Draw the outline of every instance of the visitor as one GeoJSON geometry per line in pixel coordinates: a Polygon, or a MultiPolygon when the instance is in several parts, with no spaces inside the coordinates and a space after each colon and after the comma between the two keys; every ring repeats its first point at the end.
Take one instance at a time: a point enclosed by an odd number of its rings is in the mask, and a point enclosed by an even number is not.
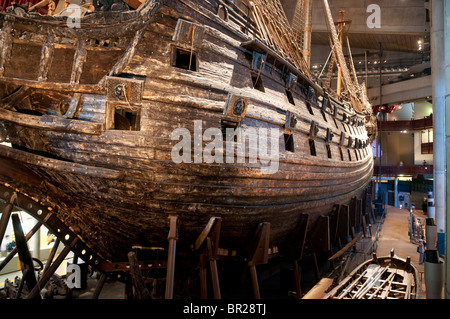
{"type": "Polygon", "coordinates": [[[0,249],[0,257],[6,257],[7,253],[7,246],[9,242],[9,235],[5,235],[5,236],[2,242],[0,249]]]}
{"type": "Polygon", "coordinates": [[[425,243],[422,236],[422,238],[420,238],[419,243],[417,250],[419,253],[420,254],[419,259],[419,265],[422,265],[424,263],[425,259],[425,243]]]}

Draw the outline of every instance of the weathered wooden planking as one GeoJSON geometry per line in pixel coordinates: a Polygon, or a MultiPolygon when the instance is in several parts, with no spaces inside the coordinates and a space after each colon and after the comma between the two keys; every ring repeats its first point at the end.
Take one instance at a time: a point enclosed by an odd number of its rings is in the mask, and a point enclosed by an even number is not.
{"type": "MultiPolygon", "coordinates": [[[[45,189],[31,188],[25,176],[7,176],[8,181],[54,207],[61,219],[76,229],[79,236],[97,251],[111,259],[123,258],[131,245],[164,245],[167,237],[167,213],[180,214],[180,236],[186,240],[186,245],[201,232],[202,227],[212,215],[223,217],[223,237],[220,242],[225,246],[238,247],[252,236],[258,224],[264,222],[271,223],[271,241],[276,245],[286,244],[286,238],[301,224],[302,216],[307,213],[312,225],[335,204],[347,204],[353,196],[360,196],[372,174],[371,150],[369,145],[359,151],[349,144],[350,138],[367,140],[367,133],[359,127],[343,123],[345,115],[360,116],[339,106],[334,116],[329,109],[320,111],[321,103],[315,96],[310,102],[313,114],[308,111],[305,91],[299,85],[292,90],[294,104],[289,102],[282,76],[287,63],[273,58],[267,62],[259,75],[263,82],[264,93],[252,87],[251,50],[241,45],[251,39],[240,30],[242,21],[225,21],[216,15],[215,1],[172,1],[164,4],[158,14],[147,16],[124,30],[124,39],[119,46],[122,50],[133,43],[112,70],[115,75],[138,75],[145,81],[140,108],[141,112],[140,131],[132,132],[100,129],[99,134],[87,134],[80,129],[69,131],[61,130],[62,125],[47,128],[43,122],[49,115],[34,118],[19,114],[19,121],[8,118],[7,130],[13,143],[23,148],[48,153],[67,161],[54,160],[49,167],[45,158],[25,156],[14,164],[15,169],[27,168],[44,181],[45,189]],[[170,140],[171,131],[180,126],[193,130],[193,121],[202,120],[203,127],[220,128],[228,94],[244,96],[250,101],[242,125],[252,127],[277,127],[283,132],[288,112],[297,115],[298,125],[293,129],[295,152],[286,152],[281,134],[279,141],[280,159],[279,170],[271,176],[261,176],[260,164],[239,163],[211,164],[174,164],[169,153],[176,142],[170,140]],[[179,17],[203,27],[203,39],[192,48],[180,38],[173,40],[179,17]],[[175,47],[194,51],[199,64],[196,72],[173,67],[173,51],[175,47]],[[320,130],[315,138],[316,156],[310,156],[309,133],[313,120],[320,130]],[[118,180],[108,179],[108,175],[85,174],[87,166],[91,173],[98,170],[126,171],[118,180]],[[327,130],[334,134],[329,143],[331,160],[327,151],[327,130]],[[143,26],[147,28],[139,42],[138,26],[143,26]]],[[[96,60],[104,50],[88,42],[85,57],[81,46],[77,51],[59,51],[62,60],[68,59],[72,52],[80,58],[71,69],[74,87],[58,83],[51,87],[25,79],[11,79],[9,83],[53,90],[66,94],[74,89],[81,95],[78,120],[68,119],[62,123],[69,125],[78,124],[82,118],[89,128],[103,123],[103,118],[116,104],[101,97],[103,83],[91,85],[100,79],[83,75],[84,59],[96,60]]],[[[112,34],[101,26],[106,19],[99,21],[100,38],[105,39],[112,34]]],[[[44,59],[40,73],[43,81],[50,61],[44,59]]],[[[78,38],[93,37],[93,30],[75,33],[78,38]]],[[[45,92],[33,92],[32,99],[45,101],[45,92]]],[[[66,47],[55,46],[55,50],[76,48],[76,38],[66,47]]],[[[53,62],[48,70],[48,79],[58,79],[53,68],[53,62]]],[[[46,37],[35,37],[33,41],[45,46],[46,37]]],[[[98,65],[98,75],[107,72],[104,66],[98,65]]],[[[23,27],[28,32],[35,30],[35,26],[23,27]]],[[[258,150],[251,144],[246,151],[258,150]]],[[[51,30],[47,24],[43,31],[51,30]]],[[[60,30],[56,35],[66,34],[60,30]]],[[[208,142],[202,141],[203,148],[208,142]]]]}

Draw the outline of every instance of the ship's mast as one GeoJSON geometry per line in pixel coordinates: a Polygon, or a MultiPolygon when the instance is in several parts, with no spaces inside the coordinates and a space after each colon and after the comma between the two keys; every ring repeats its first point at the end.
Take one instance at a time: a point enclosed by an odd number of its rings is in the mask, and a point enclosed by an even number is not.
{"type": "MultiPolygon", "coordinates": [[[[341,11],[339,12],[340,18],[340,20],[336,20],[334,23],[337,27],[338,30],[339,42],[342,49],[343,43],[343,39],[344,29],[346,24],[349,24],[353,21],[349,20],[345,20],[344,18],[345,14],[345,11],[341,11]]],[[[342,88],[342,68],[338,62],[338,69],[337,90],[337,94],[338,98],[341,94],[342,88]]]]}
{"type": "MultiPolygon", "coordinates": [[[[342,83],[347,93],[352,106],[355,110],[360,112],[364,109],[367,109],[367,105],[366,101],[361,100],[359,84],[352,81],[350,74],[342,49],[342,36],[339,36],[338,31],[333,20],[330,8],[327,0],[322,0],[322,2],[326,19],[327,25],[329,29],[331,38],[332,48],[336,58],[341,75],[338,84],[342,83]]],[[[343,32],[344,22],[337,24],[343,32]]],[[[345,21],[342,15],[340,19],[345,21]]],[[[338,92],[338,99],[340,96],[340,92],[338,92]]]]}
{"type": "Polygon", "coordinates": [[[311,45],[312,19],[312,0],[297,0],[293,19],[291,25],[292,28],[296,34],[298,39],[299,45],[301,47],[303,56],[309,68],[310,67],[311,45]]]}
{"type": "Polygon", "coordinates": [[[310,65],[311,49],[311,43],[312,21],[312,0],[304,0],[303,5],[303,10],[305,18],[304,30],[303,49],[303,54],[305,58],[308,65],[309,67],[310,65]]]}

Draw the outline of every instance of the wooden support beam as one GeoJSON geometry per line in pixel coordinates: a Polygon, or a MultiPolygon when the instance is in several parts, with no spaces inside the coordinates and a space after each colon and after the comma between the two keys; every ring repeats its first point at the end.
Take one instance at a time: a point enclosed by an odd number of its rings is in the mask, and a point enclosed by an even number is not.
{"type": "Polygon", "coordinates": [[[0,100],[0,107],[9,110],[15,110],[14,106],[22,101],[31,94],[31,90],[29,87],[21,86],[19,88],[0,100]]]}
{"type": "Polygon", "coordinates": [[[178,237],[177,220],[177,216],[173,215],[169,215],[168,220],[169,218],[169,232],[168,237],[169,245],[168,254],[167,269],[166,280],[165,299],[173,299],[174,282],[175,268],[176,244],[178,237]]]}
{"type": "Polygon", "coordinates": [[[254,295],[254,299],[260,299],[260,293],[258,280],[256,268],[256,265],[261,264],[266,264],[268,261],[268,254],[270,234],[270,223],[259,223],[258,227],[254,237],[250,245],[250,251],[248,264],[251,276],[254,295]]]}
{"type": "Polygon", "coordinates": [[[217,263],[219,244],[221,225],[222,218],[218,217],[212,217],[195,242],[195,249],[199,250],[203,248],[199,256],[200,283],[201,285],[201,299],[207,299],[207,280],[206,268],[209,263],[213,290],[214,299],[220,299],[221,297],[220,287],[217,267],[217,263]]]}
{"type": "Polygon", "coordinates": [[[34,271],[34,267],[33,262],[30,251],[29,251],[26,239],[23,233],[19,215],[16,213],[11,216],[15,236],[16,244],[18,251],[23,276],[22,280],[24,280],[26,284],[29,292],[36,287],[37,283],[36,277],[34,271]]]}
{"type": "Polygon", "coordinates": [[[302,260],[306,239],[307,230],[309,222],[309,214],[301,214],[298,219],[296,227],[292,234],[286,242],[286,245],[281,247],[282,250],[282,254],[293,261],[294,273],[294,279],[296,291],[297,298],[300,298],[302,294],[301,287],[301,273],[299,269],[298,259],[302,260]]]}
{"type": "Polygon", "coordinates": [[[150,294],[145,284],[141,271],[139,267],[139,263],[135,252],[129,252],[128,255],[128,260],[130,264],[130,272],[133,285],[134,289],[134,293],[135,299],[150,299],[150,294]]]}
{"type": "Polygon", "coordinates": [[[307,235],[307,242],[313,258],[317,280],[321,279],[320,278],[320,272],[318,263],[317,258],[317,252],[330,252],[331,250],[330,236],[329,221],[329,216],[319,216],[319,218],[317,219],[307,235]]]}
{"type": "Polygon", "coordinates": [[[92,299],[98,299],[99,296],[103,288],[105,281],[106,283],[107,275],[104,273],[102,273],[100,278],[98,282],[94,292],[92,296],[92,299]]]}
{"type": "Polygon", "coordinates": [[[367,226],[366,217],[368,217],[363,215],[362,218],[362,224],[363,236],[366,237],[367,237],[367,233],[366,230],[367,226]]]}
{"type": "Polygon", "coordinates": [[[31,7],[30,7],[28,11],[30,12],[36,9],[46,6],[49,2],[49,0],[43,0],[39,2],[31,7]]]}
{"type": "Polygon", "coordinates": [[[330,240],[331,244],[335,244],[337,241],[338,227],[339,215],[340,205],[334,205],[333,209],[332,210],[329,215],[330,231],[330,240]]]}
{"type": "MultiPolygon", "coordinates": [[[[349,226],[351,231],[353,226],[353,231],[355,230],[356,222],[357,208],[357,204],[356,197],[353,197],[350,202],[349,209],[349,226]]],[[[352,233],[352,237],[354,237],[354,233],[352,233]]]]}
{"type": "Polygon", "coordinates": [[[7,204],[3,209],[0,221],[0,246],[2,243],[3,239],[5,235],[6,230],[12,211],[17,198],[17,194],[16,193],[12,193],[7,204]]]}
{"type": "Polygon", "coordinates": [[[54,256],[55,256],[60,243],[60,239],[58,238],[56,238],[51,251],[48,258],[43,271],[42,273],[45,273],[49,269],[52,262],[53,262],[54,256]]]}
{"type": "Polygon", "coordinates": [[[349,207],[346,205],[341,205],[339,213],[338,229],[337,233],[338,239],[346,239],[349,235],[350,230],[349,227],[349,207]]]}
{"type": "Polygon", "coordinates": [[[356,209],[355,228],[357,233],[359,233],[361,231],[362,219],[363,219],[362,214],[362,200],[360,199],[355,199],[356,201],[356,209]]]}
{"type": "Polygon", "coordinates": [[[126,276],[125,280],[124,291],[125,295],[125,299],[133,299],[133,285],[131,276],[126,276]]]}
{"type": "Polygon", "coordinates": [[[293,261],[294,271],[294,278],[296,293],[297,299],[299,299],[302,297],[301,280],[301,273],[299,269],[298,261],[296,260],[293,261]]]}
{"type": "Polygon", "coordinates": [[[333,261],[338,258],[352,247],[355,245],[358,240],[362,237],[362,233],[360,233],[350,242],[347,244],[340,250],[328,259],[328,261],[333,261]]]}

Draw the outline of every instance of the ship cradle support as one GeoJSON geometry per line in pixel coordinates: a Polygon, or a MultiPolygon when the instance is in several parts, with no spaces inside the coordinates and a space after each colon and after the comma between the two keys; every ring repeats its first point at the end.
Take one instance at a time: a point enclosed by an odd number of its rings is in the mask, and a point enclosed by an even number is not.
{"type": "MultiPolygon", "coordinates": [[[[7,184],[0,184],[0,244],[3,239],[9,219],[13,222],[17,246],[0,262],[0,273],[17,253],[21,262],[22,278],[14,285],[8,279],[5,283],[5,292],[0,298],[52,298],[56,292],[48,288],[49,282],[55,281],[55,273],[71,251],[74,255],[74,264],[80,258],[94,270],[101,274],[92,298],[98,298],[108,277],[125,281],[127,298],[141,299],[158,298],[173,299],[175,295],[176,256],[183,264],[187,259],[190,266],[195,259],[193,268],[198,269],[200,282],[200,298],[205,299],[211,296],[215,299],[222,298],[217,264],[217,260],[239,260],[243,256],[236,256],[236,251],[228,251],[219,247],[222,217],[212,217],[192,245],[192,251],[186,255],[186,252],[176,252],[179,223],[176,215],[168,215],[169,228],[167,248],[132,246],[127,261],[113,262],[106,260],[90,249],[76,233],[54,214],[53,210],[31,197],[7,184]],[[46,264],[35,258],[32,258],[26,242],[39,230],[42,225],[46,227],[57,237],[46,264]],[[162,296],[152,295],[146,285],[149,274],[154,271],[165,271],[165,291],[162,296]],[[25,236],[16,211],[24,211],[37,220],[35,225],[25,236]],[[212,293],[208,294],[208,272],[210,276],[212,293]],[[141,255],[157,257],[150,259],[137,258],[141,255]],[[58,249],[61,244],[65,247],[57,254],[58,249]]],[[[339,252],[328,259],[332,267],[337,255],[346,250],[353,242],[366,234],[367,222],[375,221],[372,208],[371,189],[366,188],[363,199],[353,198],[349,205],[336,205],[328,216],[322,215],[311,226],[308,214],[303,214],[294,236],[290,240],[289,250],[285,251],[285,257],[293,263],[293,276],[297,299],[302,297],[300,273],[298,262],[302,260],[304,251],[307,250],[311,253],[315,268],[316,279],[320,280],[321,276],[316,256],[317,252],[331,255],[332,246],[340,248],[339,252]],[[342,248],[342,241],[347,240],[350,236],[354,239],[342,248]]],[[[247,249],[246,261],[251,278],[254,299],[261,299],[258,276],[256,266],[268,263],[269,259],[279,256],[278,247],[270,246],[270,223],[262,222],[258,227],[247,249]]],[[[65,294],[70,295],[70,290],[66,287],[65,294]]]]}

